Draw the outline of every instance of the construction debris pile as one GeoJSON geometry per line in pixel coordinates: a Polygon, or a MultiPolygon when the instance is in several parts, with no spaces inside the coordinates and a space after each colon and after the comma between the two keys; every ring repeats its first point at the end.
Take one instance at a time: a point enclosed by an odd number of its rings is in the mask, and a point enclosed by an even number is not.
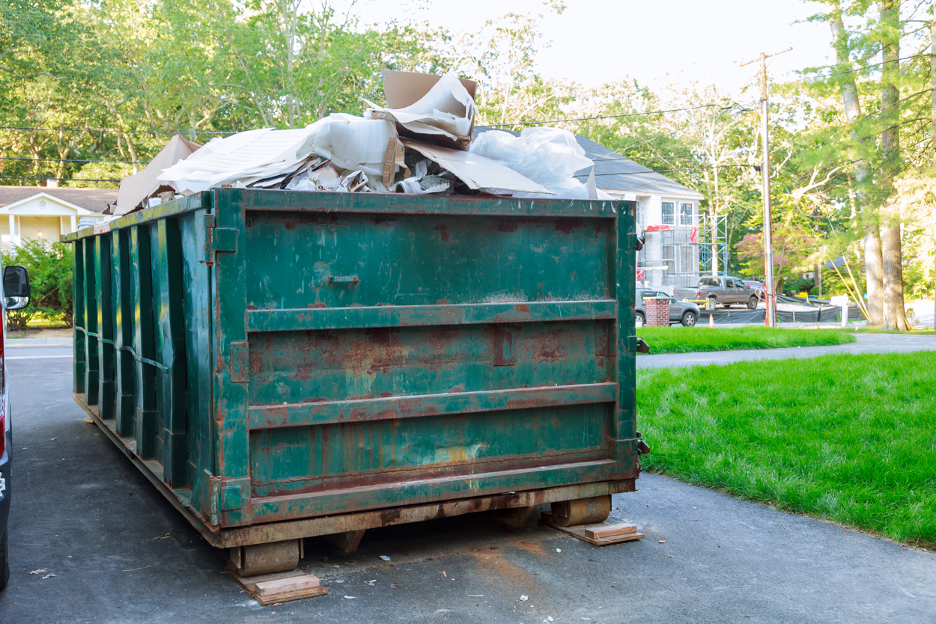
{"type": "Polygon", "coordinates": [[[450,74],[443,76],[389,71],[383,72],[387,108],[368,102],[363,118],[343,113],[332,114],[301,129],[262,129],[240,132],[199,146],[176,136],[142,172],[122,180],[117,205],[110,207],[116,217],[168,200],[221,187],[271,189],[318,192],[354,192],[593,199],[609,198],[595,188],[593,174],[586,185],[573,178],[575,173],[594,166],[570,132],[555,128],[528,128],[518,137],[502,131],[485,131],[472,140],[477,109],[474,101],[475,84],[450,74]]]}

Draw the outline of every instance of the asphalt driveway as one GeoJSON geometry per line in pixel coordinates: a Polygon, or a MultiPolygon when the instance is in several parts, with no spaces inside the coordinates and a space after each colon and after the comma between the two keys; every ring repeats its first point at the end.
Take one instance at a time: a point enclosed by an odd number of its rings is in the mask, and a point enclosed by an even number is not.
{"type": "Polygon", "coordinates": [[[304,567],[322,578],[329,596],[272,607],[260,607],[223,573],[225,554],[210,547],[138,472],[72,402],[68,349],[50,347],[10,348],[15,460],[11,522],[12,582],[0,598],[0,622],[381,622],[572,622],[933,622],[936,611],[936,554],[914,550],[821,521],[793,515],[658,476],[643,475],[637,493],[615,496],[615,516],[642,524],[647,537],[641,541],[598,549],[536,523],[536,517],[521,531],[503,528],[484,514],[370,531],[356,554],[340,556],[321,540],[307,540],[304,567]]]}

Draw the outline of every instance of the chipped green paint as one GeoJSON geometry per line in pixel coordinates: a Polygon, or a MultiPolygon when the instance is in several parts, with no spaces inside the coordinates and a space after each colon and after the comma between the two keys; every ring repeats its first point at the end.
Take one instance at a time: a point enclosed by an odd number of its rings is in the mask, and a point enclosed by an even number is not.
{"type": "Polygon", "coordinates": [[[343,518],[395,524],[399,508],[471,500],[447,513],[504,507],[505,492],[587,492],[591,495],[630,490],[639,472],[635,434],[633,327],[634,259],[632,203],[332,194],[225,189],[187,198],[112,221],[106,233],[83,230],[67,238],[75,243],[75,398],[194,524],[217,545],[253,543],[326,530],[312,519],[327,515],[336,528],[343,518]]]}

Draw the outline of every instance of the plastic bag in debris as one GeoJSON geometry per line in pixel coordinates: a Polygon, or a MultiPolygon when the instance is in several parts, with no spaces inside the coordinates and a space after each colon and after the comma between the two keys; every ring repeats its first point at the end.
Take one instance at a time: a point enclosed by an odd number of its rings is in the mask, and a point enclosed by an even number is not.
{"type": "Polygon", "coordinates": [[[468,151],[499,162],[528,178],[556,192],[559,197],[570,197],[569,192],[577,198],[587,198],[587,193],[580,197],[584,184],[573,179],[576,172],[593,166],[593,162],[585,156],[585,152],[571,132],[557,128],[527,128],[518,137],[503,131],[490,131],[482,133],[472,141],[468,151]]]}

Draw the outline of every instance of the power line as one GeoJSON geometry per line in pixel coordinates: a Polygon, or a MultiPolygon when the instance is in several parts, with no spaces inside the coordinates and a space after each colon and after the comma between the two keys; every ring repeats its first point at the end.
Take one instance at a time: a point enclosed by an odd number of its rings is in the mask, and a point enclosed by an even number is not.
{"type": "Polygon", "coordinates": [[[721,106],[717,104],[705,104],[700,106],[671,109],[622,114],[597,116],[578,118],[573,118],[519,122],[500,124],[484,124],[488,127],[497,128],[504,127],[569,122],[622,118],[675,112],[696,110],[706,108],[718,107],[723,110],[727,110],[739,106],[738,104],[732,104],[729,106],[721,106]]]}
{"type": "Polygon", "coordinates": [[[133,161],[111,160],[100,160],[78,159],[66,159],[44,158],[11,157],[10,157],[0,157],[0,160],[27,161],[67,162],[90,163],[132,164],[144,165],[149,164],[149,160],[145,162],[139,161],[135,164],[133,161]]]}
{"type": "Polygon", "coordinates": [[[230,135],[238,133],[231,131],[203,131],[185,130],[179,131],[175,130],[171,131],[147,130],[129,130],[106,128],[50,128],[36,127],[14,126],[0,126],[0,130],[40,131],[55,132],[87,132],[91,133],[100,132],[112,132],[122,134],[170,134],[174,135],[199,134],[230,135]]]}
{"type": "Polygon", "coordinates": [[[0,176],[0,179],[38,180],[76,181],[85,182],[107,182],[118,183],[122,181],[118,179],[100,179],[78,178],[58,178],[45,176],[41,177],[13,176],[0,176]]]}

